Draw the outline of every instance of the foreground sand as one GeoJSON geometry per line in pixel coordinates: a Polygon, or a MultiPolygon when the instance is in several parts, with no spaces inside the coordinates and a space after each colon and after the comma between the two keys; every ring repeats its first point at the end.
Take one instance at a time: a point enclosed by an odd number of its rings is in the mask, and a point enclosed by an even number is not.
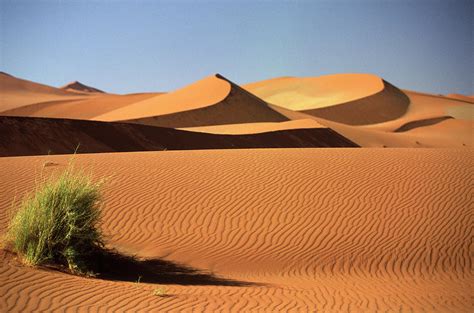
{"type": "MultiPolygon", "coordinates": [[[[473,149],[269,149],[265,150],[228,150],[99,154],[77,156],[77,166],[92,170],[97,178],[109,177],[105,190],[104,229],[112,246],[125,253],[173,262],[162,268],[163,276],[144,277],[138,285],[124,273],[113,280],[85,279],[50,270],[24,268],[9,254],[1,253],[0,282],[0,311],[17,312],[64,309],[72,311],[232,311],[395,312],[472,312],[472,262],[471,255],[473,209],[470,185],[472,181],[473,149]],[[158,284],[166,284],[168,296],[158,297],[151,294],[158,284]],[[207,276],[177,268],[179,264],[206,272],[207,276]]],[[[66,156],[0,158],[0,229],[6,229],[8,209],[13,201],[34,188],[35,178],[63,169],[70,158],[66,156]]]]}

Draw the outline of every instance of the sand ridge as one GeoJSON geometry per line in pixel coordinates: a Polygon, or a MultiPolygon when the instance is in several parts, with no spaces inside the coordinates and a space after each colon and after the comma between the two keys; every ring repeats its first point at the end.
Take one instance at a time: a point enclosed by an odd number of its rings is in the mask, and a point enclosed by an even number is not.
{"type": "MultiPolygon", "coordinates": [[[[174,282],[160,280],[144,282],[138,288],[133,281],[116,281],[82,278],[55,272],[25,268],[4,255],[0,268],[2,311],[26,311],[46,309],[92,310],[227,311],[310,311],[316,309],[321,312],[350,311],[404,311],[469,312],[473,309],[471,300],[472,268],[470,245],[472,234],[473,206],[468,196],[472,172],[465,170],[473,167],[472,149],[270,149],[266,150],[228,150],[78,155],[76,161],[81,168],[92,169],[95,177],[110,177],[105,192],[104,227],[111,244],[123,251],[151,259],[160,258],[210,273],[215,277],[214,283],[199,281],[183,286],[177,278],[174,282]],[[151,295],[156,284],[165,284],[170,297],[160,298],[151,295]],[[237,286],[224,285],[219,279],[232,279],[237,286]]],[[[33,188],[35,177],[64,168],[69,160],[66,156],[0,158],[0,166],[5,170],[0,173],[0,229],[6,226],[6,211],[15,195],[18,199],[33,188]],[[44,167],[46,161],[57,165],[44,167]]]]}

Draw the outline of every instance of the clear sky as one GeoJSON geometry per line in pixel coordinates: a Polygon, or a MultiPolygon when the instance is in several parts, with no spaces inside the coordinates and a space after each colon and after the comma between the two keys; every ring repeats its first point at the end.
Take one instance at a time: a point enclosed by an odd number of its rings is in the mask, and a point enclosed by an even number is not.
{"type": "Polygon", "coordinates": [[[473,94],[474,52],[474,1],[437,0],[309,1],[117,1],[42,1],[0,0],[0,70],[18,77],[56,86],[76,80],[107,91],[119,93],[173,90],[217,72],[239,84],[280,76],[317,76],[336,73],[374,73],[401,88],[436,93],[456,93],[473,94]]]}

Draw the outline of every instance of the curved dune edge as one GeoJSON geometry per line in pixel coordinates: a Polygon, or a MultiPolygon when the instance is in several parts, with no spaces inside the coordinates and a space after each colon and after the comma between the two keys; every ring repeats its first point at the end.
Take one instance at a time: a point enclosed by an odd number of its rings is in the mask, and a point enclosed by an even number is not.
{"type": "Polygon", "coordinates": [[[193,110],[210,106],[223,100],[231,91],[231,87],[229,83],[224,80],[218,78],[214,75],[212,75],[176,91],[157,96],[150,99],[144,100],[116,110],[95,117],[94,120],[107,121],[111,121],[128,120],[144,118],[160,115],[170,114],[184,111],[193,110]]]}
{"type": "MultiPolygon", "coordinates": [[[[93,171],[97,179],[107,177],[109,182],[105,187],[104,229],[111,244],[125,252],[148,258],[161,258],[212,273],[219,277],[246,282],[248,286],[207,285],[202,282],[186,286],[180,284],[182,277],[174,281],[136,284],[132,281],[112,281],[82,278],[51,271],[22,267],[2,254],[0,260],[1,298],[0,309],[7,312],[64,309],[76,310],[209,311],[222,310],[239,312],[258,311],[273,312],[318,310],[322,312],[347,311],[384,311],[421,312],[429,308],[437,312],[471,312],[471,286],[472,281],[470,249],[472,206],[469,198],[471,174],[466,169],[474,167],[473,150],[460,149],[292,149],[288,150],[240,150],[76,155],[76,166],[93,171]],[[163,298],[152,296],[153,289],[165,284],[169,296],[163,298]]],[[[0,158],[0,229],[5,229],[7,209],[16,195],[18,202],[23,194],[33,190],[35,178],[64,168],[70,159],[65,156],[0,158]],[[45,161],[56,165],[44,167],[45,161]]]]}
{"type": "Polygon", "coordinates": [[[124,107],[136,102],[141,101],[160,95],[159,93],[143,93],[139,94],[116,95],[106,94],[92,94],[85,99],[67,100],[60,100],[37,103],[2,112],[1,114],[5,116],[17,116],[40,117],[66,118],[77,119],[92,119],[99,115],[124,107]]]}
{"type": "Polygon", "coordinates": [[[415,122],[419,120],[433,119],[448,116],[458,119],[469,120],[474,120],[474,107],[467,103],[457,100],[439,96],[423,93],[415,92],[407,90],[402,90],[410,98],[410,104],[407,111],[404,115],[397,119],[381,123],[361,126],[364,127],[362,128],[387,132],[393,132],[397,129],[408,123],[415,122]]]}
{"type": "Polygon", "coordinates": [[[370,96],[345,103],[327,107],[310,110],[304,110],[303,112],[308,114],[336,122],[351,125],[363,125],[380,123],[396,119],[404,115],[409,107],[410,101],[409,97],[396,87],[383,80],[384,87],[382,91],[370,96]]]}
{"type": "Polygon", "coordinates": [[[279,122],[288,121],[287,117],[272,109],[267,103],[219,74],[216,74],[213,80],[220,80],[230,86],[230,92],[220,101],[211,105],[195,109],[137,119],[127,119],[125,122],[164,127],[179,128],[195,127],[217,125],[244,123],[273,122],[279,122]]]}
{"type": "Polygon", "coordinates": [[[250,123],[232,124],[209,126],[197,127],[183,128],[179,128],[182,130],[214,134],[227,134],[231,135],[260,133],[284,130],[297,129],[324,128],[328,128],[323,125],[312,119],[304,119],[302,120],[296,120],[284,122],[272,123],[250,123]]]}
{"type": "Polygon", "coordinates": [[[384,89],[384,85],[382,81],[378,76],[370,74],[336,74],[317,77],[283,77],[260,81],[243,85],[243,87],[255,95],[272,104],[289,109],[300,111],[309,110],[341,104],[370,96],[380,92],[384,89]]]}

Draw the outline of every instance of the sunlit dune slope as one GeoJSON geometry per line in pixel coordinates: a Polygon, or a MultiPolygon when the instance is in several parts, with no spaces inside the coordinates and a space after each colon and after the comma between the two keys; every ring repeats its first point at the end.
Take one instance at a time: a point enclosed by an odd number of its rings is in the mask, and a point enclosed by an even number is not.
{"type": "Polygon", "coordinates": [[[268,102],[277,105],[290,109],[300,111],[315,109],[348,102],[372,95],[382,91],[384,87],[383,82],[380,78],[374,75],[366,74],[336,74],[317,77],[284,77],[266,80],[242,85],[242,87],[268,102]]]}
{"type": "Polygon", "coordinates": [[[469,102],[474,104],[474,98],[473,96],[469,96],[458,94],[449,94],[445,97],[448,97],[454,99],[463,100],[461,101],[469,102]]]}
{"type": "Polygon", "coordinates": [[[287,118],[268,107],[266,102],[249,93],[220,75],[215,74],[179,90],[145,100],[110,112],[96,117],[95,120],[108,121],[124,120],[129,122],[156,126],[171,127],[190,127],[214,125],[243,123],[288,121],[287,118]]]}
{"type": "Polygon", "coordinates": [[[104,122],[81,120],[0,116],[0,156],[36,155],[49,154],[65,154],[72,153],[77,149],[77,153],[88,153],[130,151],[180,150],[201,149],[264,148],[277,147],[281,148],[296,147],[358,147],[355,144],[331,130],[326,128],[292,127],[267,127],[267,130],[253,133],[243,133],[239,135],[210,134],[143,125],[112,122],[104,122]]]}
{"type": "MultiPolygon", "coordinates": [[[[81,311],[193,311],[276,312],[288,311],[349,312],[472,312],[472,237],[473,205],[470,197],[474,151],[470,149],[269,149],[259,150],[194,151],[76,155],[75,166],[92,172],[97,179],[106,177],[103,228],[110,245],[123,252],[150,259],[148,263],[158,273],[140,272],[146,268],[113,266],[107,270],[117,272],[111,280],[82,278],[49,270],[37,270],[22,266],[6,253],[0,254],[0,281],[0,311],[17,312],[66,309],[81,311]],[[153,289],[166,287],[167,297],[153,296],[153,289]]],[[[67,156],[0,158],[0,229],[5,230],[8,209],[20,201],[25,193],[34,190],[35,179],[65,168],[69,161],[67,156]]]]}
{"type": "Polygon", "coordinates": [[[246,89],[268,102],[285,108],[299,111],[336,122],[353,125],[373,124],[390,120],[399,117],[405,113],[409,103],[408,97],[402,91],[374,75],[366,74],[338,74],[318,77],[297,78],[293,77],[275,79],[244,85],[246,89]]]}
{"type": "Polygon", "coordinates": [[[266,123],[252,123],[230,124],[225,125],[205,126],[200,127],[180,128],[183,130],[206,133],[219,134],[250,134],[284,130],[295,129],[327,128],[326,126],[322,125],[313,119],[302,119],[298,120],[284,122],[266,123]]]}
{"type": "Polygon", "coordinates": [[[20,107],[26,105],[34,103],[58,100],[64,100],[79,99],[87,97],[87,95],[79,94],[48,86],[15,77],[0,71],[0,112],[20,107]]]}

